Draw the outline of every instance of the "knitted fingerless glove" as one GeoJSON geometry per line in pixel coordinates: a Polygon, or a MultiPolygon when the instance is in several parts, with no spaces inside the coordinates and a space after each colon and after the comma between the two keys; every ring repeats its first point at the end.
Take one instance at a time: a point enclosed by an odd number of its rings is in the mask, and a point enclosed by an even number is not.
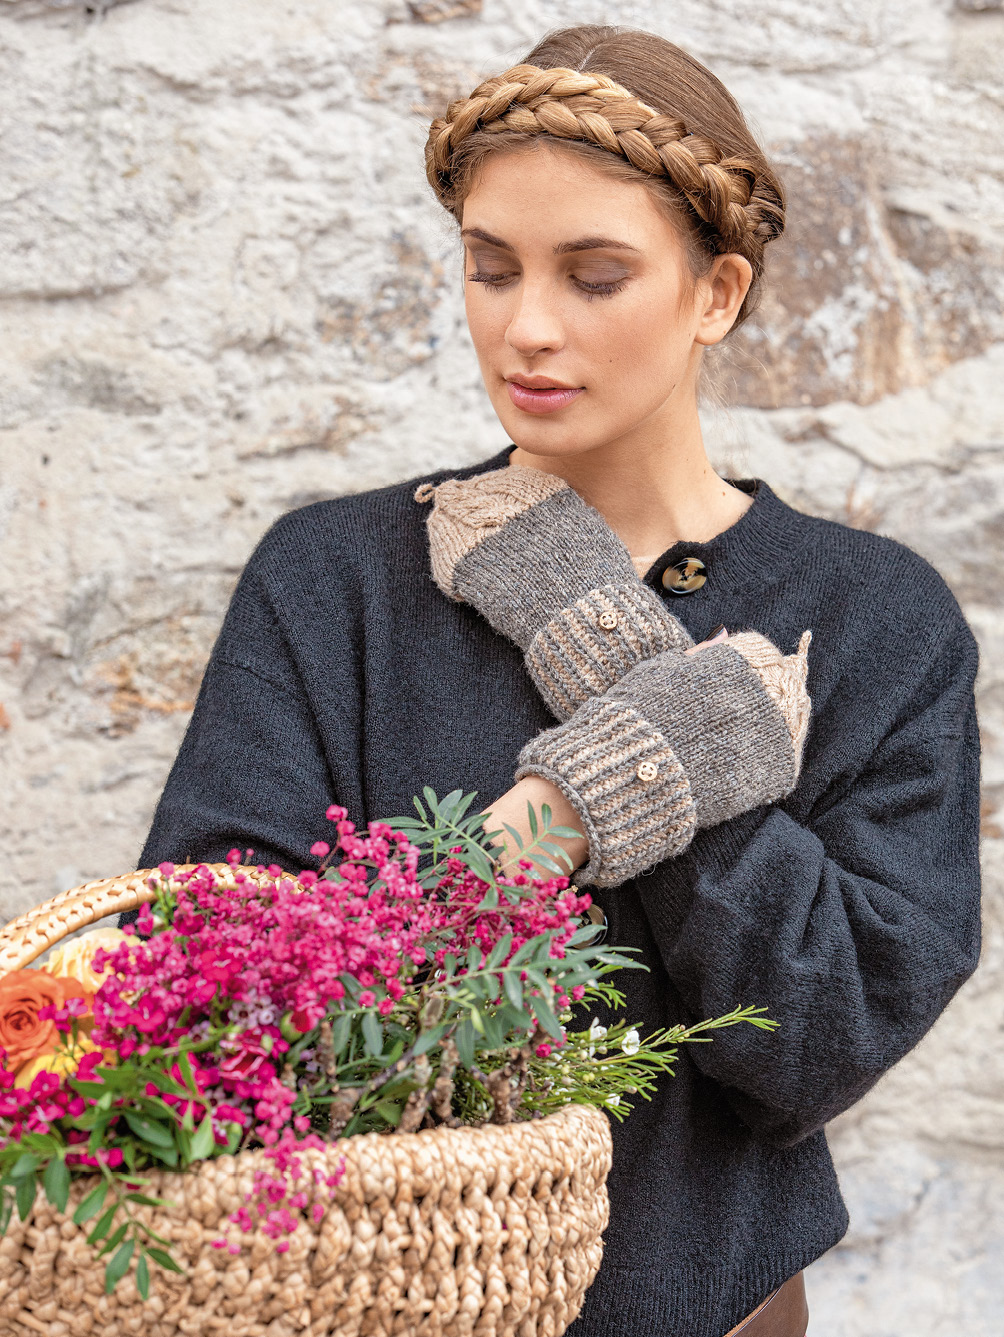
{"type": "Polygon", "coordinates": [[[536,469],[510,466],[462,480],[420,485],[414,496],[420,503],[436,498],[428,523],[433,578],[449,598],[473,605],[493,626],[523,649],[529,673],[557,718],[566,719],[587,699],[602,695],[633,666],[667,649],[685,650],[694,641],[681,623],[668,611],[659,595],[640,580],[625,546],[600,515],[562,479],[536,469]]]}
{"type": "Polygon", "coordinates": [[[812,706],[805,685],[811,631],[805,631],[795,654],[783,655],[765,636],[743,631],[691,655],[668,650],[633,667],[601,697],[588,700],[567,721],[535,737],[521,750],[515,780],[532,773],[546,777],[564,792],[580,815],[589,844],[589,863],[573,880],[598,886],[616,886],[687,848],[698,827],[710,826],[792,792],[797,780],[812,706]]]}

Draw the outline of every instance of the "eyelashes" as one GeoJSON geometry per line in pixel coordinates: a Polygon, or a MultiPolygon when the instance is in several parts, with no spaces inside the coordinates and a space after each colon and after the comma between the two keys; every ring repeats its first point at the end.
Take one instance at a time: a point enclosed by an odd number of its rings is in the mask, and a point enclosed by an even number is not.
{"type": "MultiPolygon", "coordinates": [[[[622,290],[627,280],[621,280],[602,283],[592,283],[584,280],[574,279],[573,281],[588,301],[596,297],[609,297],[622,290]]],[[[488,290],[498,290],[506,286],[513,276],[506,274],[488,274],[476,271],[466,276],[468,281],[483,283],[488,290]]]]}

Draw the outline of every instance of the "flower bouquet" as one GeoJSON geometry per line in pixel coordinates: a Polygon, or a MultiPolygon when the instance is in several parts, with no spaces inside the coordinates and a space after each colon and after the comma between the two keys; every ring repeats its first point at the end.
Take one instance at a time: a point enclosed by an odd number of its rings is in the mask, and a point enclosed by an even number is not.
{"type": "Polygon", "coordinates": [[[561,1334],[575,1316],[600,1263],[610,1153],[608,1113],[619,1120],[672,1069],[678,1045],[737,1022],[773,1028],[759,1007],[645,1036],[624,1022],[604,1029],[588,1015],[595,1004],[624,1005],[609,976],[638,963],[600,938],[587,894],[570,886],[546,807],[513,876],[502,876],[473,795],[425,792],[416,816],[359,830],[332,806],[333,842],[312,847],[321,868],[291,876],[232,850],[227,864],[160,868],[66,892],[0,931],[0,1141],[0,1330],[5,1334],[282,1334],[561,1334]],[[56,948],[37,970],[24,968],[71,930],[139,904],[137,926],[95,930],[56,948]]]}

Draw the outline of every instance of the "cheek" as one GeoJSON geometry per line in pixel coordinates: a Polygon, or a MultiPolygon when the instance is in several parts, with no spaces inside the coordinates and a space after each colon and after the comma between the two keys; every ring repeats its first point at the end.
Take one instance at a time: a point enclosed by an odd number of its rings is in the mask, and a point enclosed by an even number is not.
{"type": "Polygon", "coordinates": [[[600,311],[593,317],[591,308],[602,306],[597,300],[590,304],[592,331],[590,340],[598,367],[617,368],[620,383],[626,387],[644,386],[646,399],[677,378],[691,351],[694,338],[674,292],[668,297],[639,291],[633,298],[612,299],[607,305],[609,313],[605,318],[600,311]]]}
{"type": "Polygon", "coordinates": [[[465,294],[465,312],[471,338],[479,357],[483,357],[502,341],[509,318],[505,315],[506,305],[500,294],[478,291],[479,285],[468,284],[465,294]]]}

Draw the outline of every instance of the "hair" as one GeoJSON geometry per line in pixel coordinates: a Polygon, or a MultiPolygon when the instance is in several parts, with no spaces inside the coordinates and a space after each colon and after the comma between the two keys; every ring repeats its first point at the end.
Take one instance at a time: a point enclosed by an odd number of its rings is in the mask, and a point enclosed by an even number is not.
{"type": "Polygon", "coordinates": [[[445,115],[432,121],[425,150],[427,176],[440,202],[458,220],[482,164],[490,154],[535,146],[541,137],[556,141],[618,179],[645,182],[666,214],[681,227],[694,277],[706,275],[716,255],[738,252],[751,264],[753,280],[732,329],[737,328],[755,308],[760,294],[765,245],[784,231],[784,188],[751,132],[735,99],[711,72],[681,48],[650,32],[616,26],[582,25],[548,32],[521,63],[479,84],[468,97],[450,100],[445,115]]]}

